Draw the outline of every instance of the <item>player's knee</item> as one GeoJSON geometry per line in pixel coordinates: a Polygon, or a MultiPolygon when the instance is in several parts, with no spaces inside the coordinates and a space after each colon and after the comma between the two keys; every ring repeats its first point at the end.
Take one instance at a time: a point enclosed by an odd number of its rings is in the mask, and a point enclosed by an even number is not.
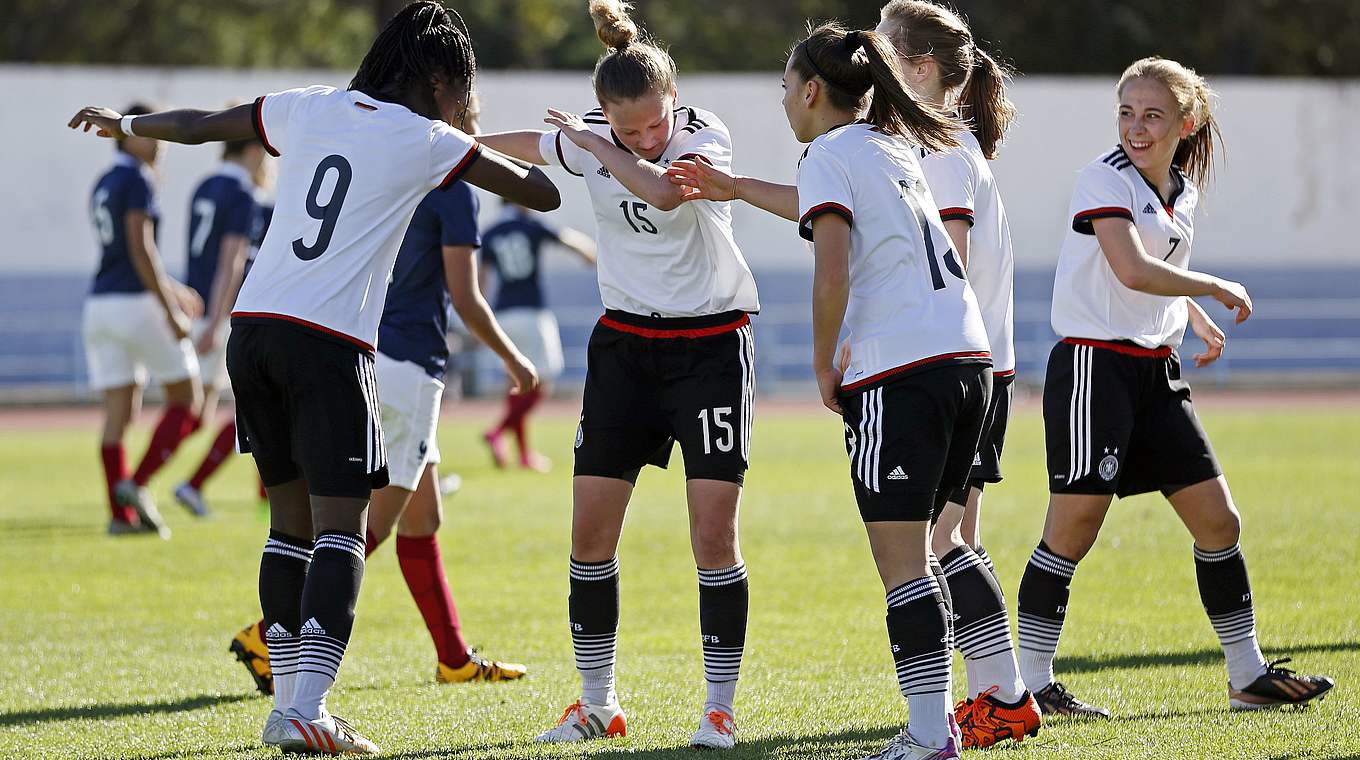
{"type": "Polygon", "coordinates": [[[693,549],[696,561],[701,567],[727,567],[736,562],[738,552],[736,532],[731,524],[697,525],[693,533],[693,549]]]}
{"type": "Polygon", "coordinates": [[[1205,523],[1200,530],[1201,535],[1195,537],[1196,543],[1205,549],[1212,550],[1233,546],[1239,542],[1241,531],[1241,522],[1239,513],[1230,506],[1205,523]]]}

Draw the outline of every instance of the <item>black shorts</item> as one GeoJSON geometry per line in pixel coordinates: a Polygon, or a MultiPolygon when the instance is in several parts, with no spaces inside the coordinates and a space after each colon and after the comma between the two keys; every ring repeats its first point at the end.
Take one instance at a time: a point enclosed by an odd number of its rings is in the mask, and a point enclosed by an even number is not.
{"type": "Polygon", "coordinates": [[[841,395],[846,441],[857,504],[864,521],[932,521],[949,496],[968,481],[984,423],[991,389],[991,371],[988,365],[955,363],[937,366],[841,395]]]}
{"type": "Polygon", "coordinates": [[[239,450],[253,454],[264,486],[275,486],[303,477],[311,495],[368,498],[371,491],[389,484],[372,355],[355,346],[309,328],[274,319],[255,318],[248,321],[234,318],[227,348],[227,363],[236,405],[239,450]]]}
{"type": "Polygon", "coordinates": [[[1168,493],[1221,475],[1219,464],[1192,405],[1189,384],[1182,380],[1179,356],[1171,347],[1149,349],[1130,343],[1067,338],[1057,344],[1050,354],[1045,383],[1043,404],[1050,492],[1056,493],[1133,495],[1158,490],[1168,493]]]}
{"type": "Polygon", "coordinates": [[[993,374],[993,383],[990,398],[977,452],[966,484],[951,495],[950,502],[966,506],[970,488],[982,489],[985,484],[999,483],[1002,479],[1001,459],[1012,406],[1012,394],[1015,375],[1013,371],[1002,375],[993,374]]]}
{"type": "Polygon", "coordinates": [[[754,394],[754,341],[748,314],[737,312],[690,318],[656,318],[609,310],[596,326],[588,344],[588,365],[581,418],[575,442],[575,475],[617,478],[635,482],[640,469],[648,464],[666,468],[674,442],[680,442],[687,479],[710,479],[742,484],[748,465],[754,394]]]}

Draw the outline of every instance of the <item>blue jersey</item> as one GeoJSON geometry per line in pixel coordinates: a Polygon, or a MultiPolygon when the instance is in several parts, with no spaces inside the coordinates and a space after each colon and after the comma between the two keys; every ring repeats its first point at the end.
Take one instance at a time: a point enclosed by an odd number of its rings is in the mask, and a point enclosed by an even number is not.
{"type": "Polygon", "coordinates": [[[543,308],[546,304],[541,281],[541,262],[543,249],[549,242],[560,243],[560,237],[556,231],[537,220],[524,214],[517,214],[495,225],[485,234],[481,257],[485,265],[497,275],[498,285],[493,308],[498,311],[515,308],[543,308]]]}
{"type": "Polygon", "coordinates": [[[145,292],[145,287],[136,272],[129,255],[126,216],[129,212],[144,211],[150,218],[155,232],[159,225],[159,208],[152,185],[150,172],[136,158],[120,151],[115,160],[115,165],[98,179],[91,197],[91,211],[101,252],[100,264],[91,289],[92,294],[145,292]]]}
{"type": "Polygon", "coordinates": [[[191,203],[188,248],[187,285],[197,291],[208,308],[212,308],[210,301],[212,285],[218,269],[222,241],[228,235],[250,236],[255,220],[255,203],[252,183],[248,173],[239,165],[228,162],[222,165],[217,172],[200,183],[193,194],[191,203]]]}
{"type": "Polygon", "coordinates": [[[243,272],[243,282],[245,276],[249,274],[273,217],[274,206],[272,202],[256,202],[251,228],[249,249],[243,272]]]}
{"type": "Polygon", "coordinates": [[[417,206],[396,258],[379,327],[377,349],[390,358],[417,363],[433,377],[442,379],[447,365],[448,351],[446,339],[451,301],[446,285],[442,246],[478,246],[480,242],[476,223],[479,204],[469,185],[459,182],[446,189],[431,191],[417,206]]]}

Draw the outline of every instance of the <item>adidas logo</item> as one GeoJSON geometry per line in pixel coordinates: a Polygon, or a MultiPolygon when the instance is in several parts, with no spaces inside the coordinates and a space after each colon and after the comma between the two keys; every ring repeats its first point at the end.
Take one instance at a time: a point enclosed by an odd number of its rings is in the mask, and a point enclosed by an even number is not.
{"type": "Polygon", "coordinates": [[[902,467],[898,466],[891,471],[885,478],[889,480],[907,480],[908,476],[904,471],[902,467]]]}
{"type": "Polygon", "coordinates": [[[609,171],[605,167],[601,166],[597,171],[597,174],[607,179],[613,178],[609,171]]]}
{"type": "Polygon", "coordinates": [[[1143,213],[1146,214],[1155,214],[1156,211],[1152,204],[1149,203],[1144,206],[1143,213]]]}
{"type": "Polygon", "coordinates": [[[326,635],[326,631],[317,621],[314,617],[308,619],[299,630],[302,635],[326,635]]]}
{"type": "Polygon", "coordinates": [[[291,638],[293,634],[289,633],[281,624],[275,622],[264,634],[265,639],[276,639],[291,638]]]}

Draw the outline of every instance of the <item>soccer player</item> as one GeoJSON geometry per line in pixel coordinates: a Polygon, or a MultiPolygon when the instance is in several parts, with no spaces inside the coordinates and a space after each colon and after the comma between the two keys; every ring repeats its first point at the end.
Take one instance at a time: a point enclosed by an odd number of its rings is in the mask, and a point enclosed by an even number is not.
{"type": "MultiPolygon", "coordinates": [[[[187,284],[196,291],[205,304],[205,315],[195,326],[195,343],[204,391],[201,419],[212,420],[215,416],[219,395],[226,382],[225,352],[230,310],[241,284],[251,245],[250,237],[259,215],[255,195],[254,175],[260,172],[267,157],[263,145],[253,139],[226,143],[223,152],[223,163],[194,190],[190,206],[187,284]]],[[[194,515],[202,517],[211,512],[202,494],[204,484],[234,450],[236,443],[236,424],[229,419],[220,429],[201,463],[189,480],[178,485],[174,492],[175,498],[194,515]]]]}
{"type": "Polygon", "coordinates": [[[875,757],[884,760],[940,760],[959,757],[961,738],[950,708],[950,639],[944,590],[928,563],[930,518],[968,478],[986,414],[991,383],[990,355],[983,320],[917,159],[917,145],[935,153],[958,145],[959,122],[917,96],[905,85],[891,41],[875,31],[848,31],[835,23],[819,26],[795,46],[784,73],[784,110],[798,141],[809,144],[799,165],[796,187],[736,176],[695,161],[673,164],[671,178],[692,188],[687,198],[740,199],[798,223],[800,235],[813,242],[815,265],[813,292],[813,368],[824,405],[843,417],[854,491],[887,598],[887,626],[900,689],[909,704],[909,725],[875,757]],[[847,369],[836,367],[837,339],[843,329],[848,335],[847,369]]]}
{"type": "MultiPolygon", "coordinates": [[[[443,568],[437,535],[442,519],[438,473],[437,426],[449,353],[446,338],[449,307],[454,307],[469,330],[501,356],[515,384],[529,386],[534,367],[504,335],[477,285],[475,250],[479,244],[476,195],[461,181],[445,191],[431,191],[416,209],[397,256],[379,329],[375,373],[380,394],[381,418],[391,483],[373,493],[365,547],[366,559],[396,529],[396,551],[402,574],[427,626],[437,652],[436,681],[443,683],[515,680],[526,674],[525,665],[488,660],[471,649],[462,636],[459,617],[443,568]]],[[[263,639],[264,620],[238,631],[229,648],[246,667],[262,693],[273,693],[269,655],[263,639]]]]}
{"type": "Polygon", "coordinates": [[[924,0],[894,0],[883,7],[878,31],[893,41],[906,81],[917,95],[942,108],[955,109],[970,127],[958,137],[961,146],[935,152],[920,150],[920,164],[955,251],[977,299],[992,351],[993,385],[979,448],[968,484],[951,495],[932,530],[932,548],[941,563],[951,599],[956,647],[963,653],[967,674],[968,698],[954,706],[966,748],[985,748],[1005,739],[1022,739],[1041,725],[1039,707],[1020,679],[1004,599],[995,569],[980,542],[979,517],[983,485],[1001,481],[1000,459],[1010,412],[1015,366],[1013,342],[1013,253],[1005,209],[989,164],[1016,113],[1006,94],[1007,72],[977,45],[967,25],[953,11],[924,0]]]}
{"type": "MultiPolygon", "coordinates": [[[[146,486],[150,479],[197,426],[201,396],[197,362],[189,336],[191,320],[203,307],[196,295],[165,274],[156,243],[160,212],[152,174],[161,146],[155,138],[117,134],[114,165],[101,176],[92,192],[91,211],[101,253],[100,264],[84,306],[82,329],[91,389],[102,392],[104,408],[101,453],[111,515],[108,531],[112,536],[151,531],[167,539],[170,534],[146,486]],[[141,462],[131,476],[127,471],[123,437],[139,406],[147,374],[164,388],[166,407],[141,462]]],[[[127,109],[131,115],[149,113],[147,106],[136,104],[127,109]]]]}
{"type": "Polygon", "coordinates": [[[525,352],[539,371],[540,385],[536,392],[525,394],[507,394],[505,417],[484,435],[497,467],[504,467],[508,458],[502,436],[507,428],[515,435],[521,467],[545,472],[552,466],[550,460],[530,448],[527,429],[529,415],[543,397],[551,394],[553,381],[560,375],[563,365],[561,339],[557,321],[546,305],[541,279],[543,250],[551,245],[569,250],[593,267],[596,260],[596,245],[589,236],[574,229],[553,227],[522,207],[507,203],[504,218],[484,234],[481,257],[487,268],[482,271],[496,273],[497,287],[494,302],[497,319],[515,345],[525,352]]]}
{"type": "Polygon", "coordinates": [[[1147,57],[1127,67],[1116,86],[1118,144],[1087,165],[1079,174],[1070,207],[1071,224],[1061,248],[1053,294],[1052,327],[1062,338],[1050,353],[1043,400],[1050,496],[1043,537],[1028,563],[1018,593],[1021,676],[1045,713],[1105,717],[1108,710],[1078,701],[1054,678],[1053,661],[1068,608],[1069,588],[1077,566],[1095,542],[1113,498],[1160,490],[1191,534],[1200,597],[1226,657],[1230,708],[1251,709],[1303,703],[1325,694],[1334,684],[1331,678],[1300,675],[1265,660],[1257,642],[1251,585],[1240,543],[1240,517],[1209,441],[1196,415],[1177,350],[1187,326],[1207,345],[1194,359],[1198,367],[1215,362],[1224,348],[1225,334],[1190,296],[1209,296],[1235,312],[1238,324],[1250,316],[1253,303],[1242,284],[1188,269],[1198,197],[1210,173],[1218,131],[1207,83],[1192,70],[1174,61],[1147,57]]]}
{"type": "Polygon", "coordinates": [[[549,211],[561,202],[556,189],[543,173],[481,146],[459,128],[476,71],[470,40],[460,19],[436,2],[421,0],[398,10],[378,35],[347,90],[314,86],[267,94],[251,104],[216,112],[179,110],[129,118],[96,106],[83,109],[68,124],[114,138],[137,135],[186,143],[257,138],[281,159],[277,203],[269,232],[234,307],[227,359],[242,447],[252,453],[269,495],[272,528],[262,556],[259,588],[275,682],[275,700],[262,740],[286,751],[374,754],[378,748],[348,723],[331,715],[325,705],[350,637],[362,574],[369,493],[389,483],[373,367],[373,351],[389,275],[404,231],[417,205],[430,189],[447,187],[459,178],[534,208],[549,211]]]}
{"type": "Polygon", "coordinates": [[[647,464],[665,465],[677,440],[684,456],[693,552],[699,581],[699,614],[707,696],[692,746],[730,748],[735,742],[734,698],[744,646],[748,605],[747,571],[738,546],[737,514],[748,459],[752,418],[754,347],[749,315],[759,310],[755,281],[732,236],[730,203],[682,203],[682,191],[665,178],[666,164],[685,155],[729,167],[733,155],[729,133],[717,116],[700,108],[677,106],[676,68],[668,53],[641,33],[618,0],[592,0],[588,7],[607,50],[597,63],[592,81],[600,107],[581,117],[551,108],[546,121],[556,129],[482,136],[484,143],[527,161],[557,165],[584,180],[597,216],[599,249],[598,278],[605,311],[589,342],[586,385],[575,447],[569,615],[576,665],[582,679],[582,697],[565,709],[557,725],[538,736],[541,742],[571,742],[625,734],[626,719],[615,692],[614,666],[619,617],[619,563],[616,552],[626,510],[640,469],[647,464]]]}

